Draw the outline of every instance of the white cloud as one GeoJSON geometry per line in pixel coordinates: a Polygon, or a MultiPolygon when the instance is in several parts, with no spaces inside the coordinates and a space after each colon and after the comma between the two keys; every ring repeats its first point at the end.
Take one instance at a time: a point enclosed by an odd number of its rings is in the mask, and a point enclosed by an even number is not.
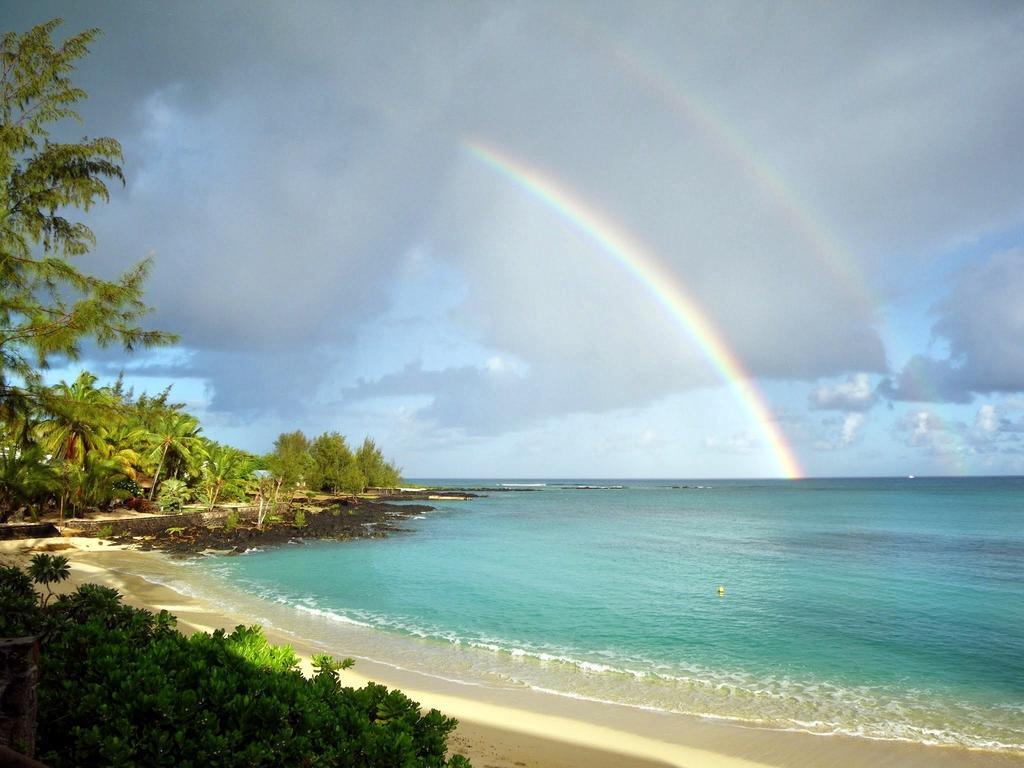
{"type": "Polygon", "coordinates": [[[877,401],[877,395],[872,385],[868,374],[863,372],[849,376],[843,381],[832,386],[822,384],[811,392],[809,399],[812,408],[824,410],[857,411],[866,411],[873,407],[877,401]]]}
{"type": "Polygon", "coordinates": [[[842,427],[840,439],[840,443],[844,447],[851,445],[855,440],[860,430],[865,422],[865,417],[863,413],[851,413],[846,415],[842,427]]]}
{"type": "Polygon", "coordinates": [[[987,435],[991,435],[998,431],[999,427],[999,418],[995,406],[991,404],[982,404],[977,411],[974,428],[976,432],[987,435]]]}
{"type": "Polygon", "coordinates": [[[894,424],[894,434],[907,445],[913,447],[926,447],[931,448],[950,443],[952,436],[949,424],[937,414],[929,410],[923,409],[907,413],[894,424]]]}

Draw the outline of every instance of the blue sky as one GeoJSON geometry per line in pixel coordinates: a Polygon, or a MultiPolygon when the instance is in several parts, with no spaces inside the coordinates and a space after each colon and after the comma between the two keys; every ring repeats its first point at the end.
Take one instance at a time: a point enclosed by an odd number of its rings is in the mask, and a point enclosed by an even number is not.
{"type": "MultiPolygon", "coordinates": [[[[410,476],[746,477],[778,475],[774,451],[689,336],[642,285],[558,212],[478,161],[464,148],[474,136],[556,180],[646,247],[696,302],[761,390],[791,448],[809,475],[1024,474],[1024,172],[1024,111],[1019,98],[1024,17],[1013,4],[853,3],[814,7],[773,4],[421,3],[174,4],[1,2],[5,28],[19,29],[61,15],[68,33],[93,25],[104,31],[77,77],[92,97],[67,135],[112,135],[125,145],[127,185],[85,218],[100,240],[85,266],[112,275],[150,253],[157,262],[148,293],[156,326],[181,333],[181,347],[132,356],[93,352],[82,364],[151,391],[171,384],[215,438],[262,452],[286,429],[374,436],[410,476]],[[815,253],[824,241],[843,267],[830,270],[815,253]]],[[[51,371],[53,379],[75,375],[74,366],[51,371]]]]}

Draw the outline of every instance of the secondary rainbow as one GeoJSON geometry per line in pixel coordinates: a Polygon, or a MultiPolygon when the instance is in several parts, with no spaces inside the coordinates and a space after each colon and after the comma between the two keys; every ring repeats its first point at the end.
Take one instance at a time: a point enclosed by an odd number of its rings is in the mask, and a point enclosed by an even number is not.
{"type": "Polygon", "coordinates": [[[686,91],[649,62],[638,52],[616,37],[576,17],[553,13],[552,18],[559,22],[563,29],[579,37],[587,47],[600,52],[601,62],[610,65],[651,96],[684,124],[695,130],[720,156],[740,171],[781,214],[790,227],[809,247],[809,255],[835,276],[858,306],[870,316],[875,317],[879,305],[855,259],[837,237],[784,177],[741,133],[690,86],[686,91]]]}
{"type": "Polygon", "coordinates": [[[803,471],[793,451],[786,441],[771,410],[747,373],[715,327],[685,289],[638,241],[603,214],[582,200],[577,194],[551,177],[477,138],[466,138],[462,143],[468,152],[556,212],[613,258],[647,289],[660,305],[670,313],[726,383],[767,444],[782,475],[790,479],[803,477],[803,471]]]}
{"type": "Polygon", "coordinates": [[[707,142],[714,147],[761,190],[765,198],[775,205],[789,225],[810,247],[810,254],[838,279],[862,310],[872,315],[876,312],[877,303],[854,259],[830,232],[820,217],[812,214],[811,209],[777,171],[751,147],[749,143],[705,101],[677,87],[666,77],[650,66],[636,53],[623,44],[612,43],[614,58],[626,72],[642,84],[671,111],[702,134],[707,142]]]}

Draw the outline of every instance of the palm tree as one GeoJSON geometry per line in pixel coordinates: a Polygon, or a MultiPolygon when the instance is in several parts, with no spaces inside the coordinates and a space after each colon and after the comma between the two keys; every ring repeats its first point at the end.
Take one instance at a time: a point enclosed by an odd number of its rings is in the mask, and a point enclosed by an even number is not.
{"type": "MultiPolygon", "coordinates": [[[[31,511],[33,502],[41,507],[47,498],[59,489],[60,481],[58,473],[55,467],[45,462],[42,449],[38,446],[22,448],[8,446],[0,449],[0,522],[5,522],[11,513],[22,507],[28,507],[31,511]]],[[[38,519],[38,512],[32,511],[33,517],[38,519]]]]}
{"type": "Polygon", "coordinates": [[[117,484],[128,477],[119,458],[106,458],[98,452],[93,452],[87,455],[86,461],[77,477],[74,499],[76,507],[98,508],[107,505],[113,500],[131,495],[128,491],[118,488],[117,484]]]}
{"type": "Polygon", "coordinates": [[[246,454],[228,446],[212,444],[207,453],[207,459],[202,468],[202,483],[211,511],[222,494],[235,493],[242,491],[244,480],[251,472],[246,454]]]}
{"type": "Polygon", "coordinates": [[[150,495],[150,501],[155,497],[161,472],[169,455],[185,466],[193,465],[204,456],[203,440],[199,435],[201,427],[198,421],[188,414],[172,411],[160,417],[152,433],[153,445],[151,458],[159,457],[150,495]]]}
{"type": "Polygon", "coordinates": [[[101,427],[100,431],[102,446],[98,449],[103,458],[115,460],[120,466],[124,474],[133,480],[150,464],[146,455],[152,435],[144,429],[124,422],[107,427],[101,427]]]}
{"type": "Polygon", "coordinates": [[[97,379],[93,374],[83,371],[71,386],[63,381],[54,387],[42,404],[47,416],[37,427],[43,445],[55,459],[80,466],[84,463],[86,453],[103,445],[101,425],[114,417],[118,407],[107,389],[93,387],[97,379]]]}

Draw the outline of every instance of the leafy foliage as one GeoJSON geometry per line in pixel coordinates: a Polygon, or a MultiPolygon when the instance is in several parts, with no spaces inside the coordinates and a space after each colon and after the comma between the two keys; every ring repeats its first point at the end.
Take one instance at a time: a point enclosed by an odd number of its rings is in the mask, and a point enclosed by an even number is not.
{"type": "Polygon", "coordinates": [[[166,512],[175,512],[180,511],[185,504],[191,499],[192,492],[184,481],[172,478],[164,482],[160,487],[159,504],[161,511],[166,512]]]}
{"type": "Polygon", "coordinates": [[[311,468],[310,442],[302,432],[297,431],[288,433],[283,433],[275,440],[273,452],[267,457],[267,468],[283,487],[291,489],[307,478],[311,468]]]}
{"type": "Polygon", "coordinates": [[[147,435],[152,446],[151,458],[159,457],[154,476],[150,499],[155,495],[162,471],[167,463],[173,466],[176,480],[178,472],[183,470],[187,473],[190,468],[196,465],[208,454],[203,440],[199,435],[201,428],[199,423],[194,417],[176,410],[168,409],[152,421],[147,435]]]}
{"type": "Polygon", "coordinates": [[[400,470],[385,460],[381,451],[370,437],[366,437],[355,455],[356,463],[364,479],[365,485],[371,487],[385,488],[397,486],[400,481],[400,470]]]}
{"type": "Polygon", "coordinates": [[[42,616],[38,608],[39,598],[35,592],[31,578],[18,567],[0,567],[0,637],[17,637],[35,633],[38,629],[42,616]]]}
{"type": "Polygon", "coordinates": [[[207,451],[207,458],[202,467],[200,489],[211,510],[219,500],[235,498],[243,492],[246,478],[251,475],[252,470],[245,453],[229,446],[213,444],[207,451]]]}
{"type": "Polygon", "coordinates": [[[322,434],[312,441],[309,451],[311,460],[309,482],[312,487],[333,492],[349,489],[343,487],[345,471],[353,462],[353,456],[343,436],[336,432],[322,434]]]}
{"type": "Polygon", "coordinates": [[[40,501],[59,489],[59,474],[57,468],[45,462],[46,457],[41,446],[30,446],[23,448],[10,446],[5,450],[0,450],[0,522],[6,522],[12,511],[24,507],[34,510],[40,501]]]}
{"type": "Polygon", "coordinates": [[[404,694],[373,683],[359,690],[343,686],[337,670],[351,666],[350,658],[339,663],[324,655],[316,658],[316,674],[307,680],[297,669],[298,660],[291,648],[272,646],[258,627],[237,627],[234,632],[197,633],[187,638],[176,630],[174,616],[126,607],[115,590],[87,584],[43,609],[36,600],[28,577],[16,568],[0,569],[0,631],[9,634],[42,633],[38,698],[37,757],[51,767],[102,765],[122,768],[164,766],[265,767],[287,765],[306,766],[468,768],[469,762],[461,756],[446,757],[447,737],[457,722],[434,710],[425,714],[404,694]]]}
{"type": "Polygon", "coordinates": [[[36,553],[31,559],[28,572],[33,581],[46,586],[47,594],[40,597],[43,608],[53,595],[51,585],[65,581],[70,577],[70,565],[67,557],[60,555],[51,555],[44,553],[36,553]]]}
{"type": "Polygon", "coordinates": [[[360,493],[368,487],[394,487],[400,483],[400,472],[397,467],[387,462],[373,441],[368,436],[355,454],[350,450],[344,437],[335,432],[321,434],[309,446],[310,465],[307,477],[309,485],[314,488],[334,492],[360,493]]]}

